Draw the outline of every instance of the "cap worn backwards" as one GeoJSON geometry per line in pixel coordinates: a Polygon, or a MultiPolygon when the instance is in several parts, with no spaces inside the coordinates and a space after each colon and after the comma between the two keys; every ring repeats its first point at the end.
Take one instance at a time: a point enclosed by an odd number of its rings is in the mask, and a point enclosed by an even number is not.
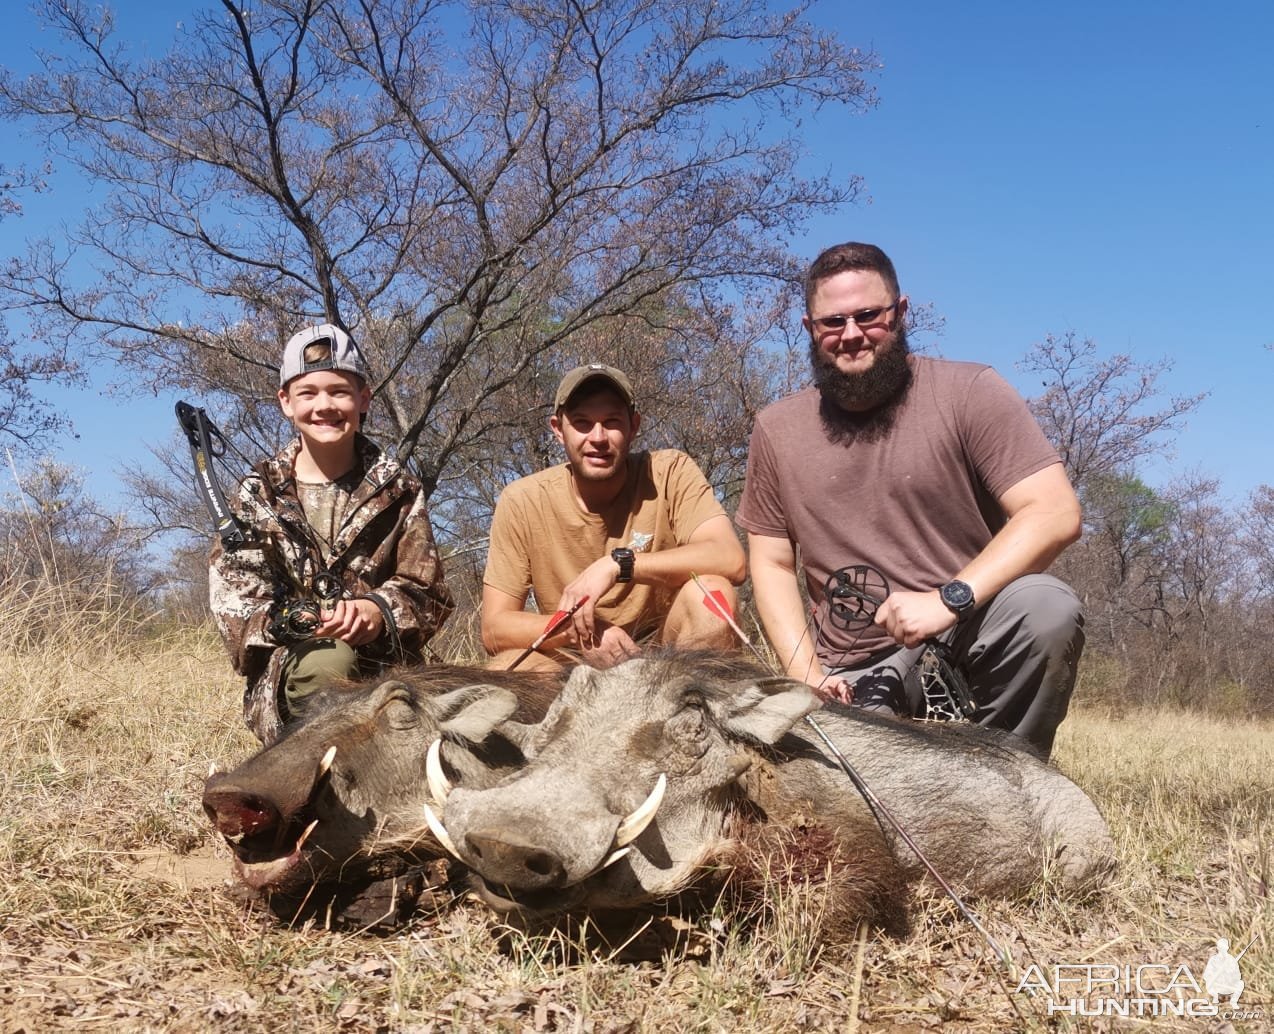
{"type": "Polygon", "coordinates": [[[353,340],[346,332],[332,324],[326,323],[303,329],[290,338],[285,347],[279,377],[280,388],[284,387],[293,379],[315,371],[334,370],[352,373],[367,381],[368,373],[361,351],[353,340]],[[311,345],[327,343],[328,348],[320,350],[320,355],[312,355],[307,362],[306,351],[311,345]]]}

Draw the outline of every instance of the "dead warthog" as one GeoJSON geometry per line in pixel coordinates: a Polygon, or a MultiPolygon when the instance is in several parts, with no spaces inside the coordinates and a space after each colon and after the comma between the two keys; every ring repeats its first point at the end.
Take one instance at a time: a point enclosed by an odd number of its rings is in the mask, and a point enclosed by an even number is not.
{"type": "MultiPolygon", "coordinates": [[[[203,809],[233,849],[238,876],[249,888],[266,893],[277,912],[294,916],[301,901],[333,911],[348,908],[376,884],[445,854],[424,826],[423,806],[428,794],[427,767],[451,783],[485,785],[524,761],[519,750],[496,731],[506,719],[537,720],[560,687],[560,678],[455,667],[437,666],[395,670],[376,682],[330,690],[311,701],[304,718],[277,741],[231,771],[210,774],[203,795],[203,809]]],[[[400,911],[419,890],[418,883],[393,882],[387,887],[400,911]]],[[[359,912],[375,911],[381,888],[359,912]]]]}
{"type": "MultiPolygon", "coordinates": [[[[577,667],[541,722],[524,740],[527,765],[494,786],[457,786],[429,816],[436,835],[479,876],[475,888],[496,909],[534,913],[633,908],[718,882],[736,886],[766,879],[827,881],[831,908],[850,923],[866,917],[892,926],[903,910],[906,885],[923,872],[917,858],[873,812],[803,719],[821,705],[807,685],[766,675],[748,664],[685,654],[635,658],[605,672],[577,667]]],[[[1113,845],[1105,823],[1089,798],[1066,777],[1005,737],[984,730],[905,722],[827,706],[815,718],[940,872],[965,892],[996,895],[1022,893],[1050,871],[1063,889],[1092,886],[1112,863],[1113,845]]]]}

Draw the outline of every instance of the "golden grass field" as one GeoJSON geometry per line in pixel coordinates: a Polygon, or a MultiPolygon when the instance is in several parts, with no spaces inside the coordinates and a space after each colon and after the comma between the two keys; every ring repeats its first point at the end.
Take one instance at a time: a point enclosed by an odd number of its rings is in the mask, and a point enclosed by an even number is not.
{"type": "Polygon", "coordinates": [[[773,920],[744,925],[724,911],[701,917],[672,955],[639,964],[588,951],[563,954],[556,945],[508,935],[482,906],[462,900],[389,936],[287,928],[231,891],[229,854],[202,816],[199,794],[211,760],[233,764],[255,747],[239,716],[240,687],[213,636],[191,631],[139,638],[112,613],[68,613],[30,635],[31,617],[11,605],[12,631],[0,637],[0,787],[4,804],[0,826],[0,1031],[97,1030],[130,1031],[906,1031],[1128,1030],[1255,1031],[1274,1029],[1274,913],[1270,893],[1274,853],[1274,724],[1225,721],[1181,713],[1104,717],[1079,706],[1062,730],[1055,761],[1097,800],[1115,833],[1121,868],[1108,890],[1087,903],[1057,900],[1044,882],[1030,901],[974,903],[990,933],[1014,956],[1014,973],[999,968],[978,936],[943,898],[918,894],[913,933],[901,940],[866,930],[848,944],[821,944],[813,933],[817,900],[775,901],[773,920]],[[1244,1018],[1130,1020],[1047,1016],[1045,998],[1015,991],[1030,965],[1187,966],[1198,980],[1218,935],[1250,948],[1242,960],[1244,1018]]]}

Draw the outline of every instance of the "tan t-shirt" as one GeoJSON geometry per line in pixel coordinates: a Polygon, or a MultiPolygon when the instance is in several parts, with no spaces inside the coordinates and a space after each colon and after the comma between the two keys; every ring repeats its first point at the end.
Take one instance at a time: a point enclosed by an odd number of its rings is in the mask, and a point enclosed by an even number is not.
{"type": "Polygon", "coordinates": [[[852,565],[869,565],[884,574],[891,590],[929,591],[946,583],[986,546],[1005,521],[997,499],[1020,480],[1060,460],[1018,393],[989,366],[912,356],[913,382],[886,435],[849,442],[833,440],[820,417],[821,394],[811,388],[770,405],[758,415],[751,441],[745,487],[735,521],[753,534],[787,538],[797,546],[811,599],[819,604],[815,619],[819,659],[829,668],[855,664],[894,642],[880,627],[843,631],[829,621],[823,589],[831,572],[852,565]]]}
{"type": "MultiPolygon", "coordinates": [[[[689,456],[673,449],[630,454],[626,487],[602,514],[583,513],[571,488],[569,465],[561,464],[513,482],[501,493],[493,517],[484,584],[519,599],[532,592],[540,613],[552,613],[564,589],[586,566],[621,545],[639,552],[652,552],[683,545],[705,520],[725,513],[701,471],[689,456]]],[[[649,585],[629,583],[616,585],[597,604],[597,614],[605,621],[624,627],[634,638],[658,628],[670,605],[670,597],[649,585]]]]}

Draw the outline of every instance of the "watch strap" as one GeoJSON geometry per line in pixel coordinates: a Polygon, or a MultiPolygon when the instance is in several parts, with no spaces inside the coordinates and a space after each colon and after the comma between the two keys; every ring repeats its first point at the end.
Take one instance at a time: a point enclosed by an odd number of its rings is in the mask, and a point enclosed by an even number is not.
{"type": "Polygon", "coordinates": [[[611,558],[619,567],[617,582],[622,583],[631,582],[634,572],[635,555],[632,549],[620,547],[611,550],[611,558]]]}

